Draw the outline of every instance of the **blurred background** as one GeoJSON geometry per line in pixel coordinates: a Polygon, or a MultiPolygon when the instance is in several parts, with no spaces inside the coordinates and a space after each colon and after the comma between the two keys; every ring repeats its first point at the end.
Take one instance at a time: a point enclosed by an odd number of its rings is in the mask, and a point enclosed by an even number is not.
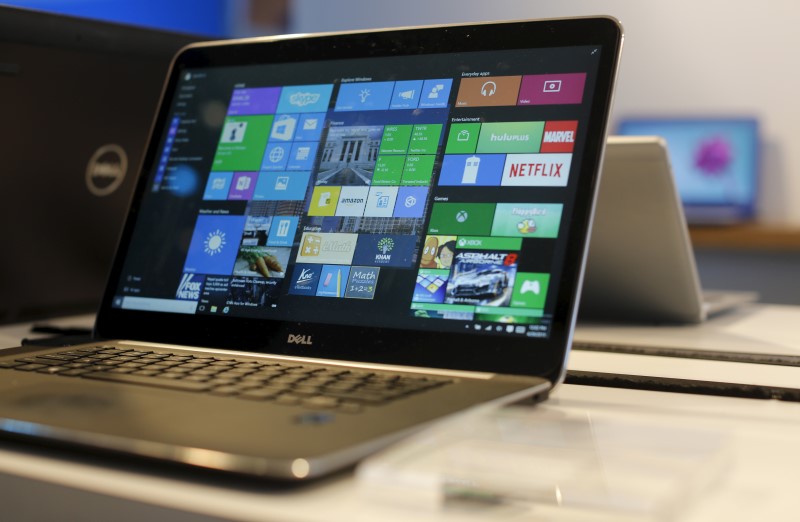
{"type": "Polygon", "coordinates": [[[794,277],[800,264],[800,150],[794,142],[800,134],[800,73],[794,65],[800,45],[800,33],[795,26],[800,14],[800,5],[786,0],[755,2],[740,0],[681,0],[646,2],[623,0],[493,0],[489,2],[470,0],[405,0],[401,3],[375,0],[32,0],[5,2],[10,5],[220,38],[472,21],[610,14],[621,20],[625,28],[626,40],[611,127],[612,133],[623,119],[634,117],[730,117],[757,118],[759,129],[758,181],[754,220],[734,226],[691,227],[702,283],[707,288],[758,290],[766,302],[800,304],[800,278],[794,277]]]}

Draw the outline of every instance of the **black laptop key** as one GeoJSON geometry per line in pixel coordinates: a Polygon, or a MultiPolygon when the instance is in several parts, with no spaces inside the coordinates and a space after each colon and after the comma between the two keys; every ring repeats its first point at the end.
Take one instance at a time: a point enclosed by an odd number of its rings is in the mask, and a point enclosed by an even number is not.
{"type": "Polygon", "coordinates": [[[159,374],[158,378],[163,379],[180,380],[186,375],[183,373],[174,372],[170,371],[171,372],[167,372],[159,374]]]}
{"type": "MultiPolygon", "coordinates": [[[[104,369],[100,370],[108,373],[119,374],[126,374],[133,373],[135,369],[116,367],[112,368],[104,369]]],[[[93,370],[98,371],[97,367],[93,370]]]]}
{"type": "Polygon", "coordinates": [[[302,375],[283,375],[270,379],[270,382],[274,384],[287,384],[287,385],[296,383],[305,379],[306,377],[302,375]]]}
{"type": "Polygon", "coordinates": [[[15,367],[14,369],[24,371],[32,371],[39,370],[39,369],[47,367],[47,365],[42,364],[30,363],[29,364],[25,364],[20,366],[15,367]]]}
{"type": "Polygon", "coordinates": [[[349,391],[355,388],[357,383],[350,381],[335,381],[326,385],[326,389],[332,392],[337,391],[349,391]]]}
{"type": "Polygon", "coordinates": [[[209,381],[211,379],[207,376],[203,375],[199,375],[191,374],[193,375],[188,375],[181,380],[187,381],[198,382],[202,382],[204,383],[209,381]]]}
{"type": "Polygon", "coordinates": [[[39,372],[37,373],[54,374],[59,373],[66,370],[67,369],[60,366],[48,366],[35,371],[39,372]]]}
{"type": "Polygon", "coordinates": [[[58,375],[63,376],[75,377],[90,373],[95,370],[88,369],[70,368],[58,373],[58,375]]]}
{"type": "Polygon", "coordinates": [[[248,390],[245,387],[229,384],[225,385],[221,385],[213,388],[209,393],[213,395],[219,396],[223,396],[228,397],[238,395],[243,392],[248,390]]]}
{"type": "Polygon", "coordinates": [[[90,358],[100,360],[112,359],[118,355],[119,354],[111,353],[107,353],[101,352],[103,353],[99,353],[88,356],[90,358]]]}
{"type": "Polygon", "coordinates": [[[387,402],[389,398],[383,394],[372,392],[363,392],[356,390],[347,392],[340,391],[330,392],[326,392],[326,396],[349,401],[366,404],[375,405],[387,402]]]}
{"type": "Polygon", "coordinates": [[[250,400],[269,400],[276,399],[282,392],[278,390],[272,389],[255,389],[245,391],[239,394],[239,397],[250,400]]]}
{"type": "Polygon", "coordinates": [[[28,357],[24,358],[18,359],[14,362],[22,364],[41,364],[49,366],[53,366],[65,364],[69,362],[48,359],[41,357],[28,357]]]}
{"type": "Polygon", "coordinates": [[[156,376],[160,374],[161,373],[157,371],[147,370],[142,370],[140,369],[135,371],[131,373],[135,375],[148,376],[156,376]]]}
{"type": "Polygon", "coordinates": [[[49,359],[59,361],[71,362],[73,360],[79,358],[79,356],[70,355],[66,354],[48,354],[40,356],[40,358],[45,359],[49,359]]]}

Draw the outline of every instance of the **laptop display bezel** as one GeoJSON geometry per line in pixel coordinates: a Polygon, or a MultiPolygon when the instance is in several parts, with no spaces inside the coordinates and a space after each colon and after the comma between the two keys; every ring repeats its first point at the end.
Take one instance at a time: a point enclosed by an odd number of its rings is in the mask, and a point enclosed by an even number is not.
{"type": "Polygon", "coordinates": [[[587,127],[587,136],[580,171],[574,175],[580,177],[568,234],[565,260],[549,337],[545,339],[514,338],[479,334],[392,329],[370,326],[369,316],[364,318],[364,327],[213,316],[187,315],[136,311],[111,307],[145,191],[148,175],[140,177],[96,325],[97,337],[127,339],[310,357],[524,375],[538,375],[555,382],[562,374],[573,325],[601,158],[622,37],[618,21],[605,17],[436,27],[201,44],[190,46],[176,57],[166,85],[141,171],[146,174],[157,159],[159,146],[158,137],[167,123],[170,102],[183,69],[192,68],[371,57],[576,46],[597,46],[600,53],[587,127]],[[313,344],[288,344],[289,335],[313,340],[313,344]]]}

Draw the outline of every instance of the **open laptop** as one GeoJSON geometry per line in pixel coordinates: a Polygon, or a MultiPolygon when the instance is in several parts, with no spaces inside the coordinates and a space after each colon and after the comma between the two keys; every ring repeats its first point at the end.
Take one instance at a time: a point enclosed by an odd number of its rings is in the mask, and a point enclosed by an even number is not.
{"type": "Polygon", "coordinates": [[[3,187],[0,193],[0,220],[3,224],[2,242],[5,254],[0,257],[0,323],[95,311],[99,307],[140,164],[159,97],[171,59],[180,48],[198,39],[189,35],[156,31],[0,6],[0,97],[4,102],[1,122],[3,161],[3,187]]]}
{"type": "Polygon", "coordinates": [[[588,257],[580,310],[580,319],[631,322],[678,323],[698,323],[710,316],[757,299],[757,293],[750,292],[703,291],[701,285],[681,203],[672,173],[666,142],[663,138],[652,136],[624,137],[612,136],[608,140],[588,257]]]}
{"type": "Polygon", "coordinates": [[[526,398],[543,399],[561,378],[572,333],[621,38],[619,23],[608,17],[450,26],[194,44],[177,55],[168,78],[123,236],[95,327],[97,343],[60,349],[22,348],[3,353],[0,368],[0,434],[277,479],[307,479],[353,465],[358,459],[429,422],[481,404],[496,404],[526,398]]]}
{"type": "Polygon", "coordinates": [[[660,136],[666,140],[675,180],[687,223],[691,225],[729,225],[752,221],[755,217],[759,178],[759,154],[760,150],[758,122],[755,118],[730,117],[700,118],[680,117],[627,117],[619,122],[617,133],[621,135],[637,135],[660,136]]]}

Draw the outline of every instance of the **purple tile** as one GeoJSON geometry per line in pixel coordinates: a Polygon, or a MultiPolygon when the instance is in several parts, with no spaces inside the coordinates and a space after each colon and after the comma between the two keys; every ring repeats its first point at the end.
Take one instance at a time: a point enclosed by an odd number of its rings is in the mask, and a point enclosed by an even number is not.
{"type": "Polygon", "coordinates": [[[543,105],[566,104],[578,104],[582,102],[586,73],[570,73],[566,74],[531,75],[523,77],[518,101],[518,105],[543,105]]]}
{"type": "Polygon", "coordinates": [[[228,110],[228,115],[252,115],[275,114],[281,90],[281,87],[270,87],[266,88],[256,88],[236,89],[234,90],[228,110]]]}
{"type": "Polygon", "coordinates": [[[258,173],[254,172],[236,172],[233,177],[228,196],[228,200],[251,200],[257,183],[258,173]]]}

